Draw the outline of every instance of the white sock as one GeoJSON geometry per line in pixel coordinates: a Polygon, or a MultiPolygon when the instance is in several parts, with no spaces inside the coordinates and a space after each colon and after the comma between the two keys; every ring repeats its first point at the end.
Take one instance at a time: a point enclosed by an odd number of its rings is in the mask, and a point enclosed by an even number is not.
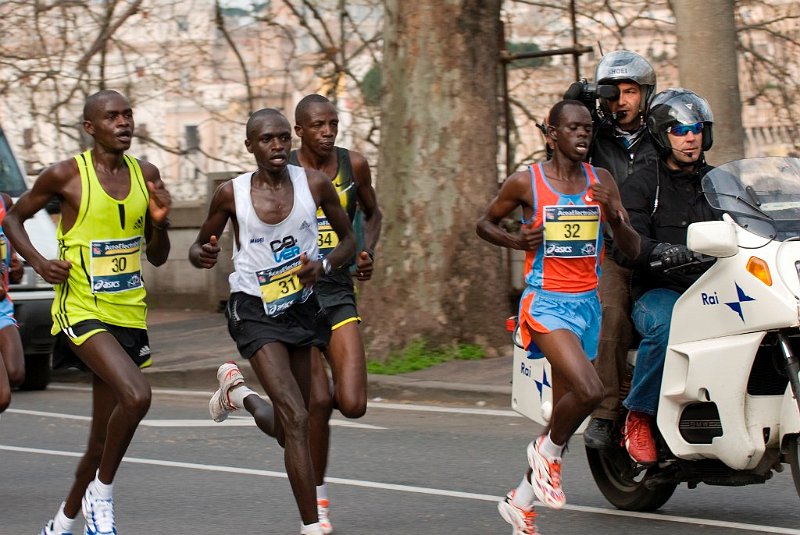
{"type": "Polygon", "coordinates": [[[244,385],[240,385],[230,390],[228,395],[230,401],[233,406],[240,409],[244,409],[244,399],[252,394],[256,394],[256,392],[252,390],[248,387],[244,385]]]}
{"type": "Polygon", "coordinates": [[[545,455],[551,459],[556,458],[560,458],[563,451],[564,445],[558,445],[553,442],[551,438],[549,433],[542,442],[540,447],[540,451],[545,455]]]}
{"type": "Polygon", "coordinates": [[[99,470],[92,484],[94,485],[94,490],[98,497],[104,500],[108,500],[112,499],[113,495],[113,482],[109,484],[105,484],[99,480],[99,470]]]}
{"type": "Polygon", "coordinates": [[[60,533],[64,532],[69,533],[75,531],[74,526],[76,519],[67,517],[64,511],[65,502],[62,502],[56,515],[53,520],[54,530],[56,533],[60,533]]]}
{"type": "Polygon", "coordinates": [[[528,479],[526,474],[516,489],[512,503],[517,507],[528,512],[534,508],[534,503],[535,497],[533,488],[531,483],[528,479]]]}
{"type": "Polygon", "coordinates": [[[319,522],[311,524],[303,524],[301,531],[301,535],[307,534],[308,535],[317,535],[322,533],[322,531],[319,522]]]}
{"type": "Polygon", "coordinates": [[[326,482],[321,485],[317,486],[316,487],[316,492],[317,500],[326,500],[328,499],[326,482]]]}

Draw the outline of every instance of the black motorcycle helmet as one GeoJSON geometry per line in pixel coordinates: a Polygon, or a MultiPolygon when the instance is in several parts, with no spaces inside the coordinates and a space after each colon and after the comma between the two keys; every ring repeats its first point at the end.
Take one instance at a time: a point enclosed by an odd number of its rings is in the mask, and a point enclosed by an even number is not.
{"type": "MultiPolygon", "coordinates": [[[[595,82],[599,85],[615,85],[621,82],[634,82],[640,86],[641,94],[641,101],[639,109],[639,113],[644,116],[647,111],[656,92],[656,74],[651,64],[643,57],[637,53],[626,50],[618,50],[604,55],[596,67],[595,72],[595,82]]],[[[601,110],[606,114],[610,113],[607,99],[600,97],[599,101],[601,110]]]]}
{"type": "Polygon", "coordinates": [[[702,148],[704,152],[710,150],[713,144],[712,128],[713,124],[713,115],[707,101],[692,91],[684,88],[669,88],[657,94],[653,100],[646,118],[646,125],[662,156],[669,154],[671,150],[671,145],[667,136],[668,129],[679,124],[691,124],[699,122],[703,122],[702,141],[702,148]]]}

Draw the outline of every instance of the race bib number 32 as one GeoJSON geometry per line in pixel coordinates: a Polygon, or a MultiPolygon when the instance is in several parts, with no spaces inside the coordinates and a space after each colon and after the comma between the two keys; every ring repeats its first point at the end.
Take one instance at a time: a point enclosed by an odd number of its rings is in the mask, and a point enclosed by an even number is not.
{"type": "Polygon", "coordinates": [[[544,252],[546,257],[592,257],[597,256],[597,243],[599,234],[600,206],[581,206],[570,205],[566,206],[544,206],[544,252]]]}
{"type": "Polygon", "coordinates": [[[90,273],[93,293],[111,293],[129,291],[143,287],[141,272],[141,237],[137,236],[133,238],[114,240],[95,240],[90,243],[90,273]]]}

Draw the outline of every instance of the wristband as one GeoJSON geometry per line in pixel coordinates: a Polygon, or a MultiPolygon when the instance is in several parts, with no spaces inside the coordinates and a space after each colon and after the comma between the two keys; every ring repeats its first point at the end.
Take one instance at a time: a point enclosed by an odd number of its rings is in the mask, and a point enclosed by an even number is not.
{"type": "Polygon", "coordinates": [[[156,230],[161,231],[165,230],[170,228],[171,224],[169,218],[166,218],[162,223],[161,225],[157,224],[153,221],[151,219],[151,227],[156,230]]]}
{"type": "Polygon", "coordinates": [[[366,252],[370,258],[370,260],[374,262],[374,252],[372,249],[366,248],[365,247],[364,252],[366,252]]]}

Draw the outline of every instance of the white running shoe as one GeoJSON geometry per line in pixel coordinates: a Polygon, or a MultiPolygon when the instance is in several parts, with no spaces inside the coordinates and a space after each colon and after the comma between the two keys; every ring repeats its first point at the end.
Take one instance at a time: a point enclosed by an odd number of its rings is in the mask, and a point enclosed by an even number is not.
{"type": "Polygon", "coordinates": [[[535,525],[535,521],[537,514],[534,509],[527,511],[520,508],[513,504],[513,498],[517,489],[512,489],[507,495],[505,499],[497,503],[498,511],[503,519],[512,526],[514,530],[512,535],[541,535],[535,525]]]}
{"type": "Polygon", "coordinates": [[[530,443],[527,449],[527,457],[532,470],[531,481],[535,496],[546,506],[555,509],[560,509],[566,504],[566,498],[561,485],[561,457],[550,458],[540,452],[540,448],[545,436],[543,435],[530,443]]]}
{"type": "Polygon", "coordinates": [[[55,531],[54,524],[54,520],[50,519],[46,524],[41,530],[40,535],[73,535],[72,532],[55,531]]]}
{"type": "Polygon", "coordinates": [[[333,533],[333,528],[330,520],[329,513],[330,504],[329,500],[325,499],[317,499],[318,515],[320,527],[324,535],[329,535],[333,533]]]}
{"type": "Polygon", "coordinates": [[[229,413],[237,409],[231,404],[229,396],[230,390],[234,387],[244,383],[243,375],[237,365],[233,362],[227,362],[219,367],[217,373],[217,377],[220,387],[212,396],[209,402],[209,411],[212,418],[215,422],[222,422],[228,417],[229,413]]]}
{"type": "Polygon", "coordinates": [[[113,506],[113,499],[102,499],[97,496],[94,490],[94,484],[93,482],[88,485],[85,495],[82,500],[82,511],[86,522],[84,535],[117,535],[115,524],[113,506]]]}
{"type": "Polygon", "coordinates": [[[302,527],[301,525],[301,530],[300,534],[303,535],[323,535],[323,533],[322,529],[318,527],[314,528],[310,528],[304,525],[302,527]]]}

